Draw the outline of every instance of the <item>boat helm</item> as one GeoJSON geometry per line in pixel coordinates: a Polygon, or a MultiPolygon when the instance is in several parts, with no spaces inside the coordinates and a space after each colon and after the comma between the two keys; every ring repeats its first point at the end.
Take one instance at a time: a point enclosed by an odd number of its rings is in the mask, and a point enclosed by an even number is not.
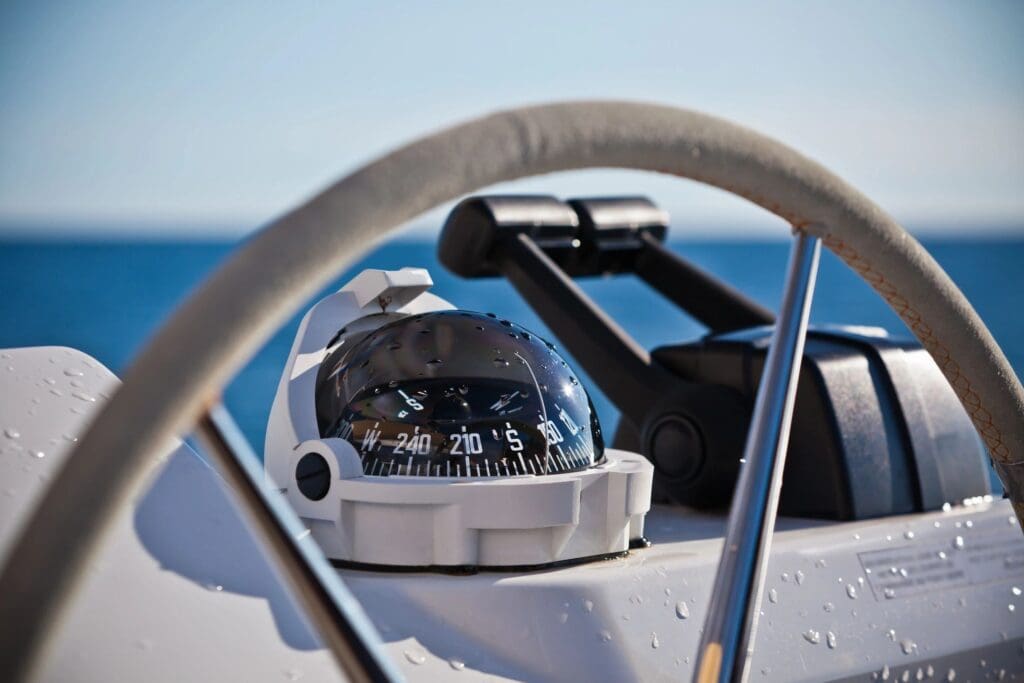
{"type": "Polygon", "coordinates": [[[424,568],[463,572],[482,568],[541,567],[621,554],[642,541],[643,517],[649,506],[653,468],[641,454],[605,449],[598,418],[586,390],[554,345],[511,321],[488,314],[460,310],[426,291],[432,283],[426,270],[406,268],[399,271],[367,270],[312,308],[303,321],[280,384],[268,428],[265,461],[268,474],[291,501],[333,563],[344,566],[424,568]]]}

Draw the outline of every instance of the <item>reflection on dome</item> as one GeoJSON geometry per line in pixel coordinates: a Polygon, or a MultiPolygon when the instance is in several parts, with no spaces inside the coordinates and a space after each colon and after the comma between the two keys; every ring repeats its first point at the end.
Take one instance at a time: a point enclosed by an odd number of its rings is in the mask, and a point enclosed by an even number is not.
{"type": "Polygon", "coordinates": [[[493,316],[463,311],[443,311],[400,318],[364,335],[346,337],[322,364],[317,382],[317,415],[321,436],[345,438],[360,452],[365,474],[458,477],[481,477],[553,474],[584,469],[603,459],[603,442],[597,418],[585,389],[552,345],[514,323],[493,316]]]}

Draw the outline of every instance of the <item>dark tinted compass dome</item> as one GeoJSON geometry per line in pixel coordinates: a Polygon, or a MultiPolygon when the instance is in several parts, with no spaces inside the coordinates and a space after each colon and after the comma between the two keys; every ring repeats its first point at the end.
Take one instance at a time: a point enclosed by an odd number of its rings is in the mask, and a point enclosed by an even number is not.
{"type": "Polygon", "coordinates": [[[345,438],[359,451],[366,475],[474,477],[556,474],[584,469],[602,460],[604,447],[598,420],[586,390],[552,345],[513,322],[482,314],[463,311],[442,311],[400,318],[362,335],[342,336],[340,346],[329,353],[318,374],[316,395],[317,417],[321,436],[345,438]]]}

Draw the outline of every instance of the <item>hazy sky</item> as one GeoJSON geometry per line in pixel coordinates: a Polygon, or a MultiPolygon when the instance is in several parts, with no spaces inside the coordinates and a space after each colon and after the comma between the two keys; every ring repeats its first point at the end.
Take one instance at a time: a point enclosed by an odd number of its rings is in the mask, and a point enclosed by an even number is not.
{"type": "MultiPolygon", "coordinates": [[[[827,164],[915,229],[956,225],[1024,225],[1024,2],[886,2],[741,4],[546,2],[427,4],[295,2],[80,2],[5,2],[0,10],[0,218],[8,223],[53,222],[176,229],[213,223],[248,228],[264,222],[345,171],[420,133],[501,107],[558,99],[595,97],[652,100],[709,111],[766,132],[827,164]]],[[[515,184],[512,189],[561,193],[646,192],[673,212],[677,223],[755,228],[774,224],[743,202],[692,184],[626,172],[597,171],[515,184]]]]}

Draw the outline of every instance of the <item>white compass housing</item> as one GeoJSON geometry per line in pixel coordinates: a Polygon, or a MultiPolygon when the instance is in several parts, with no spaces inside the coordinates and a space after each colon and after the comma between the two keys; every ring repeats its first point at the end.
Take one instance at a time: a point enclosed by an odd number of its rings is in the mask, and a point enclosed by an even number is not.
{"type": "MultiPolygon", "coordinates": [[[[273,404],[266,436],[265,465],[268,476],[285,494],[330,559],[356,565],[447,568],[540,566],[625,552],[643,533],[643,519],[650,506],[652,465],[639,454],[603,448],[595,417],[592,431],[583,428],[590,399],[552,347],[512,323],[454,309],[452,305],[427,291],[433,282],[425,269],[406,268],[396,271],[365,270],[335,293],[318,302],[302,320],[273,404]],[[339,373],[328,366],[344,347],[355,349],[369,337],[381,349],[397,349],[411,338],[425,348],[441,349],[426,365],[446,363],[454,376],[467,377],[466,385],[449,388],[428,369],[408,368],[408,381],[379,382],[359,395],[360,422],[349,412],[329,427],[318,413],[318,383],[339,373]],[[489,340],[484,351],[493,362],[470,367],[466,360],[492,327],[507,338],[508,350],[489,340]],[[460,422],[461,409],[468,415],[473,401],[487,413],[483,421],[460,422]],[[553,365],[572,380],[555,388],[543,365],[553,365]]],[[[354,357],[352,374],[361,389],[365,384],[355,371],[372,362],[372,355],[354,357]]]]}

